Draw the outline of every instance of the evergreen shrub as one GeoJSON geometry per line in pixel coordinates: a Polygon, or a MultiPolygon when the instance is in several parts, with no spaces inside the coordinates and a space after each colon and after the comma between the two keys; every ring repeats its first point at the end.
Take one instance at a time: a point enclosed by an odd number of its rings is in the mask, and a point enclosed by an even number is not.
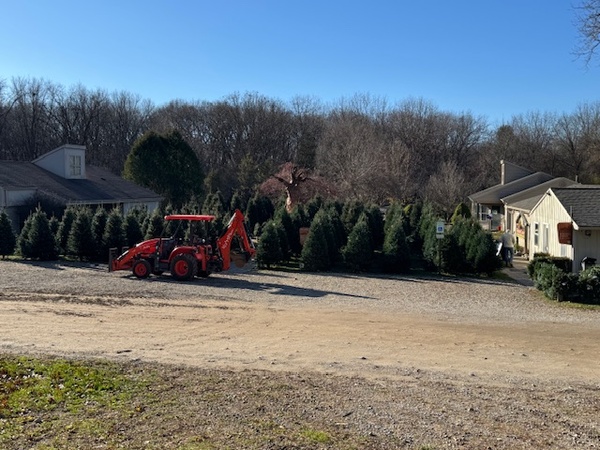
{"type": "Polygon", "coordinates": [[[401,273],[410,270],[410,251],[404,230],[403,221],[403,217],[401,214],[392,216],[392,223],[386,223],[386,232],[382,250],[383,260],[383,271],[390,273],[401,273]]]}
{"type": "Polygon", "coordinates": [[[8,256],[13,254],[16,246],[17,238],[12,228],[11,221],[4,209],[0,214],[0,255],[4,260],[8,256]]]}
{"type": "Polygon", "coordinates": [[[365,271],[369,269],[373,259],[372,238],[371,232],[366,214],[362,214],[350,233],[348,237],[348,241],[346,245],[342,250],[342,255],[344,263],[347,269],[353,272],[365,271]]]}
{"type": "Polygon", "coordinates": [[[328,271],[331,266],[329,244],[327,240],[327,233],[326,226],[323,220],[314,220],[310,227],[309,232],[301,252],[301,259],[302,269],[306,271],[328,271]]]}
{"type": "Polygon", "coordinates": [[[268,269],[274,264],[276,264],[282,260],[283,255],[280,243],[280,238],[279,233],[275,224],[273,221],[268,221],[263,226],[257,248],[256,256],[256,260],[259,267],[264,267],[268,269]]]}

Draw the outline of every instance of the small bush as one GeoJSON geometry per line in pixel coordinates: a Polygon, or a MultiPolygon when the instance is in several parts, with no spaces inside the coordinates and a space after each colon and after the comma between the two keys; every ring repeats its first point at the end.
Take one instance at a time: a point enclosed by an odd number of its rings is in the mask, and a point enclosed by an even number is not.
{"type": "Polygon", "coordinates": [[[565,281],[565,272],[552,263],[544,262],[540,262],[536,268],[534,281],[535,287],[543,292],[545,296],[551,299],[557,299],[562,298],[563,290],[563,281],[565,281]]]}
{"type": "Polygon", "coordinates": [[[527,269],[528,276],[533,280],[535,280],[537,271],[540,264],[546,263],[553,264],[564,272],[568,273],[572,271],[572,262],[569,258],[563,257],[556,257],[552,256],[547,253],[536,253],[530,263],[528,264],[527,269]]]}
{"type": "Polygon", "coordinates": [[[581,272],[580,272],[578,280],[578,292],[580,301],[592,304],[600,304],[600,266],[593,266],[581,272]]]}

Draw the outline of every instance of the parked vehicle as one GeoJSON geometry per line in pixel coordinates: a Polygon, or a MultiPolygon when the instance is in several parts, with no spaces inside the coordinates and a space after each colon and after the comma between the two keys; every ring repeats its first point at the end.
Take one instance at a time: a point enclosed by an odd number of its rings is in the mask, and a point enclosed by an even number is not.
{"type": "MultiPolygon", "coordinates": [[[[155,238],[138,243],[135,247],[126,250],[118,256],[118,249],[114,248],[110,249],[109,258],[109,271],[130,270],[138,278],[148,278],[151,274],[160,275],[168,271],[174,279],[183,281],[192,279],[196,277],[207,277],[212,273],[228,270],[233,257],[238,262],[245,263],[255,256],[256,251],[245,225],[243,214],[237,209],[232,216],[222,236],[209,242],[203,239],[192,238],[187,243],[176,235],[166,238],[155,238]],[[235,240],[239,245],[241,252],[232,251],[232,244],[235,240]]],[[[210,222],[216,218],[211,215],[193,215],[175,214],[165,216],[165,220],[169,221],[210,222]]]]}

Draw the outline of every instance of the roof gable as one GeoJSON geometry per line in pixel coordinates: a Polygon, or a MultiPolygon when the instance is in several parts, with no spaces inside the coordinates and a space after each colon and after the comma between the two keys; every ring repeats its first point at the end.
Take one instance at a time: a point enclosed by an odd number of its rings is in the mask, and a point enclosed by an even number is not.
{"type": "Polygon", "coordinates": [[[595,227],[600,227],[600,185],[577,185],[577,186],[562,188],[551,188],[552,192],[563,207],[567,211],[578,228],[595,227]]]}
{"type": "Polygon", "coordinates": [[[502,198],[501,201],[510,208],[526,211],[530,211],[547,191],[550,187],[565,187],[579,184],[574,181],[563,177],[554,178],[545,182],[502,198]]]}
{"type": "Polygon", "coordinates": [[[554,177],[544,172],[537,172],[530,175],[528,175],[506,184],[499,184],[478,192],[469,196],[472,201],[480,204],[491,205],[502,205],[502,199],[511,195],[541,184],[550,180],[554,177]]]}
{"type": "Polygon", "coordinates": [[[501,159],[501,182],[500,184],[504,185],[510,183],[519,179],[525,177],[534,173],[533,171],[529,170],[517,165],[501,159]]]}

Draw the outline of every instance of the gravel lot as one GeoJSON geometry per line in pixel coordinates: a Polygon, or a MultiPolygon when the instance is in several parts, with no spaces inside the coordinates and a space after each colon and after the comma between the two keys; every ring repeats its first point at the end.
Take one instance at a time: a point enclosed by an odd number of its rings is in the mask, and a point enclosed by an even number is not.
{"type": "MultiPolygon", "coordinates": [[[[241,427],[259,413],[292,420],[300,416],[365,437],[362,448],[600,448],[600,310],[573,308],[544,300],[537,291],[511,282],[441,277],[397,277],[291,273],[264,271],[234,271],[181,284],[163,276],[139,281],[126,272],[107,273],[106,266],[69,263],[0,262],[0,352],[111,359],[128,363],[147,364],[175,373],[173,386],[200,374],[217,373],[232,381],[221,388],[238,392],[238,400],[245,395],[246,403],[234,401],[220,411],[223,421],[241,427]],[[251,390],[269,390],[268,383],[282,383],[289,387],[279,398],[262,404],[262,409],[252,410],[251,390]]],[[[191,416],[206,413],[190,403],[185,406],[191,416]]],[[[282,444],[255,448],[299,448],[282,444]]]]}

